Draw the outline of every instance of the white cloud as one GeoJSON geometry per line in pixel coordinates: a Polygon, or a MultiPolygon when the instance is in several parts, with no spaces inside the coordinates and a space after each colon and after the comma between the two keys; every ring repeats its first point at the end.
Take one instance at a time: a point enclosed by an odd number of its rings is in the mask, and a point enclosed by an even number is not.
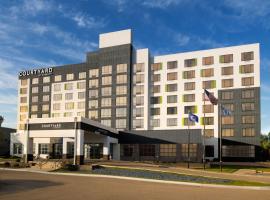
{"type": "Polygon", "coordinates": [[[190,41],[190,37],[186,35],[184,35],[180,33],[175,35],[175,40],[178,46],[183,46],[187,45],[190,41]]]}
{"type": "Polygon", "coordinates": [[[142,2],[142,6],[143,5],[147,7],[154,8],[159,8],[163,9],[168,7],[170,6],[177,5],[181,3],[185,2],[185,0],[145,0],[142,2]]]}

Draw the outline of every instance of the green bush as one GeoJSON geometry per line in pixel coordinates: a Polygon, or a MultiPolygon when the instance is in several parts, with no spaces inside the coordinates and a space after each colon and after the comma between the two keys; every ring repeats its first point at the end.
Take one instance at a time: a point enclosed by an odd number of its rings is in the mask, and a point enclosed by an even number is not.
{"type": "Polygon", "coordinates": [[[64,168],[69,171],[78,171],[79,169],[79,165],[67,164],[66,164],[64,168]]]}

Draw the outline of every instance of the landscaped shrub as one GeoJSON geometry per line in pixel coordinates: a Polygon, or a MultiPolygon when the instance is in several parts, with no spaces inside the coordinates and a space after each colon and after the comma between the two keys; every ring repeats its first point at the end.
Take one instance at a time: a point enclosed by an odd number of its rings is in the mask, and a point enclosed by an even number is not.
{"type": "Polygon", "coordinates": [[[67,164],[66,164],[64,168],[69,171],[78,171],[79,169],[79,165],[67,164]]]}

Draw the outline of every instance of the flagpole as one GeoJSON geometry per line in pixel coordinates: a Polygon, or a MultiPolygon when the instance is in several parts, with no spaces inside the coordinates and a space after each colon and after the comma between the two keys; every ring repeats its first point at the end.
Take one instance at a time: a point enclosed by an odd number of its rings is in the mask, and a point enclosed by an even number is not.
{"type": "Polygon", "coordinates": [[[220,170],[222,173],[222,127],[221,129],[222,123],[222,118],[221,105],[221,101],[219,104],[219,113],[220,119],[219,134],[219,141],[220,139],[219,146],[219,151],[220,157],[219,155],[220,159],[220,170]]]}
{"type": "Polygon", "coordinates": [[[204,123],[203,136],[203,168],[205,171],[205,94],[206,96],[205,92],[205,88],[204,90],[204,99],[203,97],[204,101],[204,109],[203,107],[204,116],[203,125],[204,123]]]}
{"type": "MultiPolygon", "coordinates": [[[[190,121],[188,117],[188,168],[190,168],[190,121]]],[[[189,112],[190,114],[190,111],[189,112]]]]}

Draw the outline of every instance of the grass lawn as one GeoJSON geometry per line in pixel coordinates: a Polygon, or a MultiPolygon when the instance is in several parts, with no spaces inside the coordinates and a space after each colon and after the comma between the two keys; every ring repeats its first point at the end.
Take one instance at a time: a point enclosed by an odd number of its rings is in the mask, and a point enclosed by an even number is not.
{"type": "MultiPolygon", "coordinates": [[[[231,165],[226,165],[222,167],[222,172],[228,173],[232,173],[238,171],[240,169],[244,169],[257,170],[261,172],[270,172],[270,168],[266,168],[253,166],[247,166],[231,165]]],[[[218,165],[214,165],[216,166],[211,166],[210,168],[206,168],[207,171],[220,172],[220,166],[218,165]]]]}

